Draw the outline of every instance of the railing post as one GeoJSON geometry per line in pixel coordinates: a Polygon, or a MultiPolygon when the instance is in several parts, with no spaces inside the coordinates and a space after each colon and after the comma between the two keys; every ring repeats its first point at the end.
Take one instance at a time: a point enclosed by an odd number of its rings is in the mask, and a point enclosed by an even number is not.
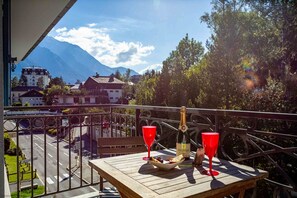
{"type": "MultiPolygon", "coordinates": [[[[110,127],[110,134],[111,132],[110,137],[113,137],[113,122],[112,124],[113,120],[113,114],[112,116],[113,112],[113,108],[111,106],[110,109],[110,125],[109,123],[110,127]]],[[[117,130],[116,127],[115,130],[117,130]]],[[[102,130],[102,127],[101,128],[102,130]]],[[[116,132],[117,134],[117,131],[116,132]]]]}
{"type": "MultiPolygon", "coordinates": [[[[220,133],[219,130],[219,116],[218,116],[216,111],[215,118],[215,132],[219,132],[220,136],[221,136],[221,131],[220,133]]],[[[218,153],[220,152],[217,152],[215,156],[218,157],[218,153]]],[[[220,143],[219,145],[221,145],[220,143]]]]}
{"type": "MultiPolygon", "coordinates": [[[[4,79],[3,81],[4,75],[4,70],[5,64],[4,66],[3,52],[1,47],[0,60],[0,84],[0,128],[0,146],[1,144],[0,151],[0,197],[4,197],[5,195],[4,189],[5,191],[4,185],[5,181],[4,166],[4,127],[3,123],[4,117],[4,93],[4,79]]],[[[3,46],[3,31],[0,31],[0,45],[3,46]]],[[[3,25],[3,20],[0,20],[0,24],[2,28],[3,25]]],[[[3,16],[3,9],[0,9],[1,16],[3,16]]],[[[2,1],[1,1],[2,3],[4,2],[2,1]]]]}
{"type": "Polygon", "coordinates": [[[136,132],[135,136],[140,136],[141,133],[139,132],[141,131],[140,126],[140,109],[136,109],[136,113],[135,117],[136,121],[135,119],[136,125],[136,132]]]}
{"type": "Polygon", "coordinates": [[[215,131],[218,132],[219,130],[219,117],[216,112],[215,117],[215,131]]]}

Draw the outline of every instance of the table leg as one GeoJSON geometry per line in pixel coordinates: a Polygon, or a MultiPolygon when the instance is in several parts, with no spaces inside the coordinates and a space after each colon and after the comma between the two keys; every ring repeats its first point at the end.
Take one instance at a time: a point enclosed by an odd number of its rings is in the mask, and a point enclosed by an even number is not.
{"type": "Polygon", "coordinates": [[[122,198],[126,198],[128,197],[121,192],[119,192],[119,193],[121,197],[122,198]]]}
{"type": "Polygon", "coordinates": [[[239,193],[239,197],[238,195],[239,198],[244,198],[245,190],[241,190],[239,193]]]}

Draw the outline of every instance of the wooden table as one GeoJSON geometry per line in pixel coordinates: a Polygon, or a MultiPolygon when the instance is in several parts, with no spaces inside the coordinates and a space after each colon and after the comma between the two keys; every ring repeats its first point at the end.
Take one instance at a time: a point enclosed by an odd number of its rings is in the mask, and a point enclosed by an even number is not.
{"type": "MultiPolygon", "coordinates": [[[[241,197],[243,197],[245,190],[256,186],[256,182],[268,176],[266,171],[261,170],[231,162],[214,158],[213,161],[213,169],[220,172],[219,176],[214,177],[201,174],[203,170],[208,169],[208,161],[206,157],[204,160],[202,166],[198,167],[191,166],[192,160],[184,161],[180,166],[168,171],[162,171],[142,160],[142,157],[147,155],[147,153],[137,153],[139,154],[134,154],[98,159],[89,161],[89,165],[95,169],[99,174],[118,189],[122,197],[166,197],[170,198],[177,197],[221,197],[239,192],[241,197]]],[[[166,150],[156,151],[151,152],[151,156],[164,155],[164,154],[175,155],[173,151],[166,150]]]]}

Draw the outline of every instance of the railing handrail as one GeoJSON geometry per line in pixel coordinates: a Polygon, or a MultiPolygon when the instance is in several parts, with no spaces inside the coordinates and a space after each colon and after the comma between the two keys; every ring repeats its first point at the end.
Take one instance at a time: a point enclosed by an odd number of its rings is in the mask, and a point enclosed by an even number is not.
{"type": "MultiPolygon", "coordinates": [[[[268,112],[253,111],[241,110],[230,110],[218,109],[196,108],[187,108],[187,113],[197,113],[197,112],[205,114],[221,116],[231,116],[248,117],[261,118],[279,120],[297,121],[297,113],[290,113],[268,112]]],[[[113,108],[126,108],[146,110],[164,111],[169,112],[179,112],[180,107],[157,106],[143,105],[134,105],[112,104],[82,104],[80,105],[61,105],[47,106],[19,107],[5,106],[3,110],[13,110],[22,109],[26,110],[35,109],[52,109],[57,110],[55,109],[72,108],[86,108],[90,107],[113,108]]]]}

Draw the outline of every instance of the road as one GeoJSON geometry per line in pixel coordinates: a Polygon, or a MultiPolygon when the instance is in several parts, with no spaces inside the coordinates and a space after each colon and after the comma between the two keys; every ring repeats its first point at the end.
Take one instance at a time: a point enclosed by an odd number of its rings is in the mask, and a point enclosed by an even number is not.
{"type": "MultiPolygon", "coordinates": [[[[69,188],[69,181],[71,178],[71,188],[79,187],[81,183],[79,178],[81,169],[83,174],[91,174],[84,171],[91,171],[87,166],[88,156],[82,156],[83,164],[83,169],[76,167],[81,163],[77,163],[76,157],[78,154],[73,152],[66,142],[62,141],[58,141],[54,138],[46,134],[47,135],[41,134],[33,134],[33,145],[33,168],[37,170],[38,175],[41,181],[46,184],[47,192],[53,192],[57,191],[59,184],[59,190],[65,190],[69,188]],[[69,164],[72,170],[69,173],[69,164]],[[44,173],[46,168],[46,174],[44,173]]],[[[28,160],[32,158],[31,151],[31,134],[23,134],[19,136],[20,147],[28,160]]],[[[63,193],[63,197],[67,196],[68,197],[85,194],[97,190],[92,187],[88,187],[82,188],[76,190],[63,193]]],[[[83,181],[82,185],[86,184],[83,181]]],[[[98,175],[94,175],[94,179],[95,177],[98,175]]]]}

